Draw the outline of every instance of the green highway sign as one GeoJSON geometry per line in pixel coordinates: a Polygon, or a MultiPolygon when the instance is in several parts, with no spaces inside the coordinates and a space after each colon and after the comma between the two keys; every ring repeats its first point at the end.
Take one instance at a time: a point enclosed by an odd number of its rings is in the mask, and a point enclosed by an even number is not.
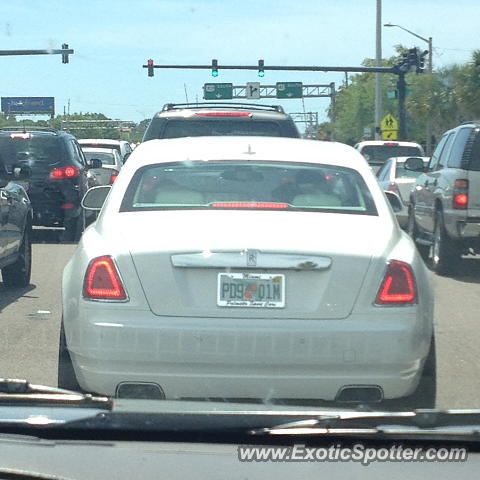
{"type": "Polygon", "coordinates": [[[208,83],[204,85],[204,100],[212,100],[233,99],[233,83],[208,83]]]}
{"type": "Polygon", "coordinates": [[[302,82],[277,82],[276,87],[276,97],[284,99],[285,98],[303,98],[303,86],[302,82]]]}

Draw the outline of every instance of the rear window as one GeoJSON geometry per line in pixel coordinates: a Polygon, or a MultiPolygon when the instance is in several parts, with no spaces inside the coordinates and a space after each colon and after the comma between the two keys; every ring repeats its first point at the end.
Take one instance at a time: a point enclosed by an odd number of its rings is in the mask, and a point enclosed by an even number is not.
{"type": "Polygon", "coordinates": [[[82,148],[86,147],[97,148],[114,149],[120,152],[120,145],[105,143],[86,143],[80,142],[80,144],[82,148]]]}
{"type": "Polygon", "coordinates": [[[17,165],[25,165],[30,167],[33,173],[48,171],[52,168],[63,164],[65,155],[62,142],[58,137],[48,136],[30,136],[29,134],[13,133],[12,134],[0,136],[0,159],[6,166],[17,165]]]}
{"type": "MultiPolygon", "coordinates": [[[[423,172],[418,171],[406,170],[405,167],[405,163],[401,162],[403,163],[396,163],[396,169],[395,178],[416,178],[420,176],[423,172]]],[[[428,163],[428,161],[423,161],[425,167],[428,163]]]]}
{"type": "Polygon", "coordinates": [[[242,136],[246,135],[265,136],[281,136],[281,127],[275,122],[244,120],[237,119],[235,120],[210,120],[171,120],[166,122],[163,134],[163,138],[175,138],[191,136],[191,137],[204,136],[242,136]]]}
{"type": "Polygon", "coordinates": [[[423,156],[423,152],[417,147],[409,146],[396,146],[374,145],[370,145],[364,147],[361,151],[362,154],[366,159],[369,163],[380,165],[384,163],[388,158],[392,157],[415,156],[423,156]]]}
{"type": "Polygon", "coordinates": [[[84,154],[87,160],[96,159],[97,159],[101,161],[103,165],[115,165],[115,157],[110,153],[106,153],[102,152],[98,153],[94,152],[84,152],[84,154]]]}
{"type": "Polygon", "coordinates": [[[133,178],[122,203],[121,211],[177,209],[242,209],[328,211],[347,213],[373,215],[377,214],[372,197],[362,177],[357,171],[347,168],[297,163],[275,162],[250,162],[230,161],[193,161],[147,166],[140,169],[133,178]]]}

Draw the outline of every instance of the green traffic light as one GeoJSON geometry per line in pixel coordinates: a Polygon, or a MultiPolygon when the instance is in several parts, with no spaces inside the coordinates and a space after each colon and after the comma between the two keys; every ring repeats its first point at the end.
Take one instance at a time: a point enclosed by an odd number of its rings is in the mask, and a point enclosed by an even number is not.
{"type": "Polygon", "coordinates": [[[212,70],[211,74],[212,74],[213,77],[218,77],[218,70],[214,69],[216,70],[212,70]]]}
{"type": "Polygon", "coordinates": [[[260,77],[264,77],[265,73],[265,71],[263,70],[259,70],[258,72],[258,76],[260,77]]]}

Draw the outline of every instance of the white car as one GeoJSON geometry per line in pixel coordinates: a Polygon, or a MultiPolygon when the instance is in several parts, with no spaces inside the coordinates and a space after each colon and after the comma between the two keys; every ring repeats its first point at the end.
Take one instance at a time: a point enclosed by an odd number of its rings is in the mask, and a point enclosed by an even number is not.
{"type": "MultiPolygon", "coordinates": [[[[405,169],[405,163],[410,157],[393,157],[388,159],[384,164],[376,173],[377,178],[381,187],[385,190],[395,193],[399,197],[402,206],[401,211],[395,213],[399,223],[402,228],[406,228],[408,224],[408,208],[410,200],[410,194],[415,185],[416,178],[423,172],[410,171],[405,169]]],[[[420,158],[427,167],[430,157],[414,157],[420,158]]]]}
{"type": "MultiPolygon", "coordinates": [[[[59,386],[114,396],[183,399],[195,398],[314,399],[362,402],[411,396],[419,407],[418,395],[435,380],[435,353],[433,339],[433,295],[429,274],[410,237],[399,228],[388,201],[365,161],[356,150],[343,144],[296,139],[249,137],[200,137],[147,141],[135,149],[110,191],[96,223],[87,229],[63,274],[63,318],[60,345],[59,386]]],[[[84,198],[85,208],[99,208],[110,187],[95,187],[84,198]]]]}
{"type": "Polygon", "coordinates": [[[133,150],[129,142],[124,140],[104,139],[78,139],[78,142],[82,149],[82,151],[85,147],[94,148],[99,148],[116,149],[120,153],[123,163],[125,163],[133,150]]]}
{"type": "Polygon", "coordinates": [[[83,147],[82,150],[87,160],[96,159],[100,160],[102,163],[102,168],[89,170],[95,175],[97,185],[108,185],[113,183],[118,175],[123,165],[122,159],[118,151],[115,149],[97,148],[83,147]]]}
{"type": "Polygon", "coordinates": [[[356,149],[363,155],[375,173],[378,171],[388,158],[394,157],[411,156],[424,156],[424,151],[422,146],[416,142],[377,140],[368,140],[357,143],[354,147],[356,149]]]}

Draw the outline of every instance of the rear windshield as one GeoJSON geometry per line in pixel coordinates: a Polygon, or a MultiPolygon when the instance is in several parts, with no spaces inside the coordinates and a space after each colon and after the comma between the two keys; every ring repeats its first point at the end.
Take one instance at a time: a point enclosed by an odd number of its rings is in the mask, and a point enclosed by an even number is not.
{"type": "Polygon", "coordinates": [[[46,171],[59,165],[63,164],[64,158],[63,144],[59,138],[48,136],[39,136],[25,137],[20,134],[13,134],[6,136],[0,136],[0,160],[6,165],[25,165],[30,167],[33,173],[46,171]]]}
{"type": "Polygon", "coordinates": [[[80,144],[82,148],[86,147],[97,148],[114,149],[120,152],[120,145],[115,144],[101,143],[85,143],[81,142],[80,144]]]}
{"type": "Polygon", "coordinates": [[[166,123],[162,138],[174,138],[192,136],[190,137],[203,136],[241,136],[245,135],[266,136],[281,136],[281,129],[278,123],[265,121],[239,120],[240,119],[232,120],[210,120],[171,120],[166,123]]]}
{"type": "Polygon", "coordinates": [[[357,171],[347,168],[297,163],[275,162],[213,161],[192,161],[148,166],[141,168],[134,176],[124,198],[121,211],[176,209],[246,209],[328,211],[347,213],[373,215],[377,214],[372,197],[362,177],[357,171]]]}
{"type": "Polygon", "coordinates": [[[96,159],[100,160],[101,161],[103,165],[115,165],[115,158],[113,154],[104,152],[99,153],[95,152],[84,152],[84,154],[87,160],[96,159]]]}
{"type": "Polygon", "coordinates": [[[396,146],[374,145],[366,146],[361,150],[362,155],[365,157],[368,162],[373,164],[382,165],[388,158],[392,157],[415,156],[423,156],[423,152],[417,147],[409,146],[396,146]]]}
{"type": "MultiPolygon", "coordinates": [[[[405,169],[405,163],[403,162],[397,162],[396,165],[396,169],[395,178],[416,178],[420,176],[423,172],[419,171],[414,171],[405,169]]],[[[425,167],[428,163],[428,161],[423,161],[425,167]]]]}

